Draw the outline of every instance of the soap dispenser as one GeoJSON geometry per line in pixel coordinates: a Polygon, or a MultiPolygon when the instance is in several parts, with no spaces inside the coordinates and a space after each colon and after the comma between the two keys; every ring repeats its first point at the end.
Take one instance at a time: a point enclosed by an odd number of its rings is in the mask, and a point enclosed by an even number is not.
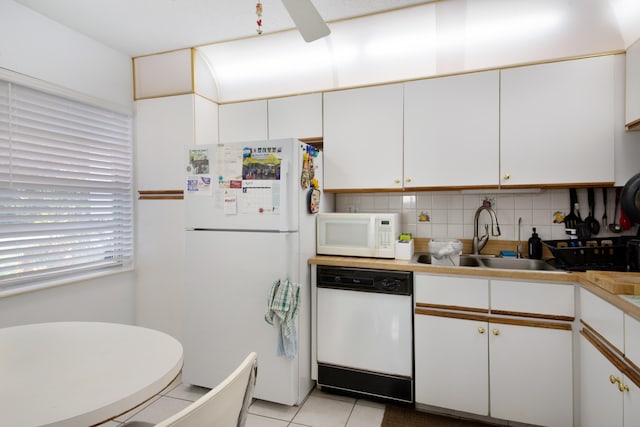
{"type": "Polygon", "coordinates": [[[529,258],[534,259],[542,259],[542,242],[540,238],[536,232],[536,228],[534,226],[532,235],[528,241],[528,246],[529,258]]]}

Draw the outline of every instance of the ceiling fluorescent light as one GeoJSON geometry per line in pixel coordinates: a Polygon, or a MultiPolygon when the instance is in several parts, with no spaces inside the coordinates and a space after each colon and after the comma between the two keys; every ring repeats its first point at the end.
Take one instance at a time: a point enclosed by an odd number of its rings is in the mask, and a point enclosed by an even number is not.
{"type": "Polygon", "coordinates": [[[549,10],[547,11],[535,12],[524,15],[505,16],[473,25],[468,26],[466,32],[466,36],[469,41],[475,43],[488,43],[506,38],[512,39],[514,38],[531,37],[545,32],[558,27],[561,22],[563,17],[560,11],[556,10],[549,10]]]}

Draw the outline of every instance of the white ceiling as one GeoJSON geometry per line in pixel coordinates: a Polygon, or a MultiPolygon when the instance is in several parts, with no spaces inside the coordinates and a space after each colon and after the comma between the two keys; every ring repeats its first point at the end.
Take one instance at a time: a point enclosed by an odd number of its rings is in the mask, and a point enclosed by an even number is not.
{"type": "MultiPolygon", "coordinates": [[[[17,2],[121,52],[133,57],[183,48],[192,47],[256,35],[257,30],[255,7],[257,0],[14,0],[17,2]]],[[[429,3],[434,0],[312,0],[321,16],[328,22],[419,4],[429,3]]],[[[263,35],[295,27],[280,0],[263,0],[263,35]]]]}
{"type": "Polygon", "coordinates": [[[210,97],[221,103],[405,80],[563,58],[621,51],[640,38],[640,0],[312,0],[321,15],[329,24],[332,35],[307,44],[295,30],[293,24],[280,0],[263,0],[263,36],[256,35],[255,0],[15,0],[15,1],[124,54],[134,57],[198,46],[215,81],[217,93],[210,97]]]}

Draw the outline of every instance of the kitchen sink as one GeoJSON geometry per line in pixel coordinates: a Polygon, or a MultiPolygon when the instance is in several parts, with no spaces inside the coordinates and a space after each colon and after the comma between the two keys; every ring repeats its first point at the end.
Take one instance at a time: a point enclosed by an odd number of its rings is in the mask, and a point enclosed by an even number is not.
{"type": "MultiPolygon", "coordinates": [[[[480,258],[484,256],[466,255],[462,254],[464,255],[460,255],[460,266],[467,267],[481,267],[480,258]]],[[[424,253],[414,255],[413,262],[423,264],[432,264],[431,255],[424,253]]]]}
{"type": "MultiPolygon", "coordinates": [[[[515,258],[499,257],[492,255],[480,255],[464,254],[460,256],[460,267],[480,267],[498,269],[506,269],[534,271],[565,272],[557,268],[542,260],[523,258],[515,258]]],[[[431,255],[427,253],[416,253],[412,259],[412,262],[422,264],[432,264],[431,255]]]]}
{"type": "Polygon", "coordinates": [[[492,258],[486,258],[481,260],[486,268],[508,269],[523,270],[546,271],[563,271],[554,267],[543,260],[523,258],[515,258],[496,257],[492,258]]]}

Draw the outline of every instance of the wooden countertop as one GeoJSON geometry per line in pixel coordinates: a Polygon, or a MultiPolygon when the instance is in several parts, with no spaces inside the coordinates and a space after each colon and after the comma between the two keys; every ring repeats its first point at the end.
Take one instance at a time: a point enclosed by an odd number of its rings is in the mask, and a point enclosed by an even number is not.
{"type": "MultiPolygon", "coordinates": [[[[615,294],[610,292],[605,288],[587,279],[587,274],[582,272],[558,272],[497,269],[480,267],[452,267],[413,263],[409,260],[403,260],[319,255],[309,259],[309,264],[317,265],[380,269],[419,272],[437,274],[519,279],[517,280],[529,280],[579,284],[640,321],[640,307],[615,294]]],[[[636,274],[640,277],[640,273],[631,273],[636,274]]]]}
{"type": "Polygon", "coordinates": [[[319,255],[309,260],[309,264],[366,268],[373,268],[391,270],[397,270],[429,273],[436,274],[507,278],[526,280],[540,280],[557,282],[578,283],[578,276],[583,275],[585,273],[567,272],[513,270],[478,267],[453,267],[414,263],[409,260],[386,259],[319,255]]]}

